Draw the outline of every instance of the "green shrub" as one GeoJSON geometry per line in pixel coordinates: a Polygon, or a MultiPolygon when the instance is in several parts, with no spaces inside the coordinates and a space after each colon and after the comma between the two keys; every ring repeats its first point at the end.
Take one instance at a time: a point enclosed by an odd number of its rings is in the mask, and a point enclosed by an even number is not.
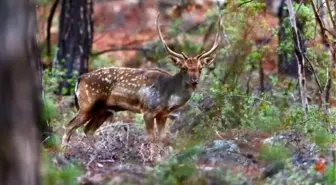
{"type": "Polygon", "coordinates": [[[43,185],[77,185],[76,179],[79,175],[83,173],[83,172],[78,166],[78,164],[74,163],[70,163],[64,166],[65,167],[60,167],[54,166],[56,165],[52,163],[52,158],[47,152],[43,151],[42,154],[41,174],[42,182],[43,185]]]}
{"type": "Polygon", "coordinates": [[[49,122],[55,117],[56,113],[56,105],[55,100],[51,97],[47,95],[48,96],[44,96],[43,101],[43,106],[42,119],[47,122],[49,122]]]}
{"type": "Polygon", "coordinates": [[[200,150],[200,148],[196,146],[197,147],[192,147],[180,154],[176,157],[172,157],[165,163],[160,164],[155,167],[154,171],[156,179],[156,181],[163,185],[180,185],[184,184],[184,182],[192,180],[197,178],[197,174],[196,165],[192,159],[200,150]]]}
{"type": "Polygon", "coordinates": [[[288,150],[284,147],[277,144],[278,145],[273,145],[274,144],[270,145],[263,145],[261,148],[260,154],[260,158],[266,161],[273,163],[285,163],[288,158],[289,160],[289,154],[288,150]]]}
{"type": "Polygon", "coordinates": [[[324,182],[327,184],[334,184],[336,181],[336,161],[333,161],[333,164],[329,165],[326,172],[325,173],[323,177],[324,182]]]}

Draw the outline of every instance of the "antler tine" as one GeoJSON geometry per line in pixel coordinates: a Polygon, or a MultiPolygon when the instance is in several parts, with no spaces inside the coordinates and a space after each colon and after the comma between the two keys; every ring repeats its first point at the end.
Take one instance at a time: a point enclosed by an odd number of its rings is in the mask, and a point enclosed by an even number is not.
{"type": "Polygon", "coordinates": [[[220,33],[221,33],[222,23],[221,16],[219,16],[218,21],[218,29],[215,39],[215,41],[212,47],[209,51],[205,52],[203,52],[196,57],[199,59],[200,59],[208,56],[212,54],[217,48],[219,44],[221,38],[220,33]]]}
{"type": "Polygon", "coordinates": [[[158,31],[161,42],[163,43],[165,48],[169,54],[176,57],[180,59],[187,59],[187,56],[184,54],[180,54],[175,52],[171,49],[169,48],[167,44],[164,40],[160,29],[159,22],[160,13],[158,13],[156,21],[157,31],[158,31]]]}

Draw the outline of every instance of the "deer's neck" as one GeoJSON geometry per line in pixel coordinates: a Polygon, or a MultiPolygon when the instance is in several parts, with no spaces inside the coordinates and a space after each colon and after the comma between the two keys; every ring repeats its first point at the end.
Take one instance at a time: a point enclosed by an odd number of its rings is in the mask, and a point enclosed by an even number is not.
{"type": "Polygon", "coordinates": [[[165,109],[170,112],[184,105],[190,98],[195,87],[189,85],[185,83],[185,78],[186,74],[181,71],[173,76],[167,75],[162,75],[156,76],[156,83],[152,85],[145,87],[139,88],[138,95],[143,104],[144,109],[152,111],[158,110],[165,109]]]}
{"type": "Polygon", "coordinates": [[[170,109],[174,109],[179,107],[186,103],[190,98],[192,94],[195,89],[195,86],[190,85],[185,82],[184,77],[185,76],[184,72],[180,71],[180,72],[170,77],[171,78],[164,83],[163,83],[161,87],[167,104],[170,109]]]}
{"type": "Polygon", "coordinates": [[[168,94],[170,95],[175,94],[186,93],[190,95],[190,97],[193,91],[194,91],[195,87],[190,85],[186,83],[184,79],[186,75],[184,72],[180,71],[180,72],[171,77],[170,78],[166,83],[165,86],[169,89],[168,94]]]}

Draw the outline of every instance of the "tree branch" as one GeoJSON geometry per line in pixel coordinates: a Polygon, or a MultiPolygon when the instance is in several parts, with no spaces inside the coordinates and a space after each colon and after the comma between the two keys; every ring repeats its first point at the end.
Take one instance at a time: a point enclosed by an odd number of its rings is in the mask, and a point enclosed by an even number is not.
{"type": "Polygon", "coordinates": [[[214,26],[215,26],[215,22],[212,22],[208,28],[203,38],[203,44],[200,50],[201,53],[204,49],[205,43],[208,39],[211,33],[210,33],[214,26]]]}
{"type": "MultiPolygon", "coordinates": [[[[212,30],[215,25],[216,21],[212,21],[210,25],[207,30],[203,39],[203,44],[199,52],[202,52],[204,49],[205,43],[208,39],[208,38],[210,35],[211,30],[212,30]]],[[[221,10],[223,10],[227,5],[227,3],[223,3],[223,5],[218,8],[221,10]]],[[[224,28],[223,31],[225,34],[224,28]]]]}
{"type": "Polygon", "coordinates": [[[245,4],[252,2],[254,1],[252,0],[248,0],[246,1],[241,3],[237,6],[238,8],[244,5],[245,4]]]}
{"type": "Polygon", "coordinates": [[[315,17],[315,18],[321,29],[321,33],[322,39],[323,44],[325,44],[329,49],[330,45],[329,42],[328,42],[326,33],[324,32],[328,29],[325,28],[321,19],[319,16],[318,12],[314,4],[313,0],[311,0],[311,2],[313,9],[315,17]]]}
{"type": "Polygon", "coordinates": [[[329,43],[327,33],[326,35],[326,31],[328,32],[335,38],[334,34],[325,28],[324,24],[319,15],[315,5],[313,1],[311,0],[311,5],[312,5],[315,17],[316,20],[320,28],[320,32],[322,39],[323,44],[327,47],[329,51],[330,65],[332,70],[331,71],[331,72],[328,72],[328,77],[327,83],[325,87],[324,92],[325,98],[321,100],[323,101],[324,99],[325,108],[324,106],[326,114],[329,112],[329,106],[327,105],[329,101],[330,95],[331,86],[332,82],[332,76],[333,75],[329,74],[333,71],[335,62],[336,62],[335,49],[333,45],[329,43]]]}
{"type": "Polygon", "coordinates": [[[299,6],[296,11],[295,14],[297,14],[301,7],[303,3],[303,0],[301,0],[299,4],[299,6]]]}
{"type": "Polygon", "coordinates": [[[323,93],[323,89],[322,87],[319,79],[316,73],[315,67],[314,66],[310,61],[306,55],[304,55],[305,58],[307,62],[311,67],[312,73],[313,71],[314,78],[318,86],[319,91],[321,95],[321,100],[322,98],[323,93]]]}
{"type": "Polygon", "coordinates": [[[332,23],[334,29],[336,29],[336,25],[334,17],[332,15],[332,11],[330,7],[329,1],[327,0],[326,1],[326,6],[328,10],[328,13],[332,23]]]}
{"type": "Polygon", "coordinates": [[[133,50],[145,52],[149,52],[153,51],[153,50],[141,47],[136,46],[134,47],[126,47],[120,46],[122,47],[116,47],[108,49],[94,53],[90,54],[93,56],[98,56],[109,52],[122,51],[131,51],[133,50]]]}

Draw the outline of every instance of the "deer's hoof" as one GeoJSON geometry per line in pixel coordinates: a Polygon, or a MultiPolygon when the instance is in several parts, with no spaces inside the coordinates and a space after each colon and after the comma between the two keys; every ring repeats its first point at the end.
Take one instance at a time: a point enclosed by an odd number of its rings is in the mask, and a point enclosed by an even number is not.
{"type": "Polygon", "coordinates": [[[146,135],[142,137],[144,142],[147,143],[154,143],[155,142],[155,138],[152,137],[148,135],[146,135]]]}

